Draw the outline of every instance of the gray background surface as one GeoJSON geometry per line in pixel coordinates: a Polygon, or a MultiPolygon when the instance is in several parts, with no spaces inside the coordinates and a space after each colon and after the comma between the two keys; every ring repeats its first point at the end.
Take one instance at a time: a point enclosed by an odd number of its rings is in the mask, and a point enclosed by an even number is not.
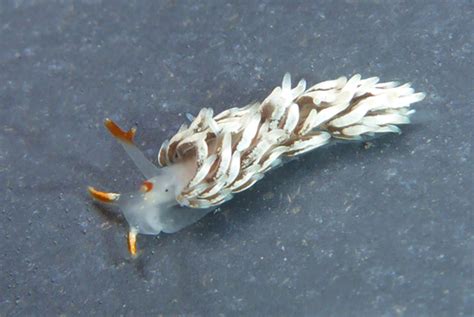
{"type": "Polygon", "coordinates": [[[17,1],[0,1],[0,316],[46,315],[137,315],[145,314],[303,316],[474,316],[473,253],[473,171],[471,145],[473,140],[473,1],[264,1],[241,2],[205,1],[17,1]],[[237,196],[217,213],[174,235],[139,236],[140,257],[133,261],[127,253],[124,220],[114,210],[97,207],[86,194],[87,184],[119,192],[136,188],[141,181],[140,174],[103,127],[102,119],[110,117],[126,128],[138,124],[137,142],[149,158],[155,158],[161,142],[176,132],[186,112],[196,114],[202,106],[211,106],[217,111],[263,99],[280,81],[286,71],[311,83],[357,73],[389,80],[411,81],[416,89],[428,93],[425,101],[416,105],[415,124],[403,128],[403,134],[382,137],[367,143],[339,144],[320,149],[269,174],[252,189],[237,196]]]}

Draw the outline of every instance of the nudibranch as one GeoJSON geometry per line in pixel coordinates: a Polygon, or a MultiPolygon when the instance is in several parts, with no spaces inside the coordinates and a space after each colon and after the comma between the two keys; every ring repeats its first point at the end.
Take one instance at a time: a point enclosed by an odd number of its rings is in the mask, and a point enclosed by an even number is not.
{"type": "Polygon", "coordinates": [[[409,123],[411,114],[415,112],[409,105],[424,99],[425,93],[415,93],[409,84],[400,85],[395,82],[379,83],[379,78],[375,77],[364,79],[358,74],[348,79],[344,77],[319,83],[307,89],[305,79],[292,88],[290,74],[285,74],[280,88],[276,87],[265,100],[239,108],[232,108],[215,115],[211,108],[203,108],[195,118],[189,115],[190,125],[183,124],[174,136],[162,144],[157,159],[159,167],[150,162],[133,142],[136,128],[124,131],[110,119],[105,119],[105,125],[112,135],[118,140],[146,179],[138,191],[125,194],[103,192],[89,187],[90,194],[99,201],[117,205],[124,215],[130,227],[128,238],[129,249],[132,255],[137,253],[136,242],[137,234],[157,235],[161,232],[173,233],[195,222],[231,198],[236,193],[246,190],[263,177],[266,172],[279,165],[283,159],[296,156],[323,146],[333,139],[360,140],[364,137],[387,132],[400,133],[397,125],[409,123]]]}

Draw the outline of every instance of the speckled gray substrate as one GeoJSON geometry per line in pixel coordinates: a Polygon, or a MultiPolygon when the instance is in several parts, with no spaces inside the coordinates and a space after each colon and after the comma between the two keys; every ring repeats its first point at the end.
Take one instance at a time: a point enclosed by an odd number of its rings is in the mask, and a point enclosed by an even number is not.
{"type": "Polygon", "coordinates": [[[473,140],[473,6],[471,1],[364,2],[360,1],[255,1],[234,5],[215,0],[200,4],[196,1],[1,1],[0,5],[0,239],[0,316],[49,315],[164,315],[359,316],[466,316],[474,314],[473,166],[471,145],[473,140]],[[139,173],[103,127],[102,119],[110,117],[126,128],[138,123],[137,141],[149,158],[154,158],[162,141],[173,134],[185,119],[185,112],[196,114],[202,106],[211,106],[217,111],[264,98],[287,71],[312,83],[345,75],[380,76],[382,80],[412,81],[416,90],[427,92],[427,98],[416,106],[415,124],[403,128],[403,134],[386,136],[367,143],[338,144],[318,150],[269,174],[251,190],[238,195],[217,213],[174,235],[139,236],[140,257],[132,261],[127,252],[123,217],[92,203],[86,192],[86,185],[122,192],[137,188],[141,180],[139,173]]]}

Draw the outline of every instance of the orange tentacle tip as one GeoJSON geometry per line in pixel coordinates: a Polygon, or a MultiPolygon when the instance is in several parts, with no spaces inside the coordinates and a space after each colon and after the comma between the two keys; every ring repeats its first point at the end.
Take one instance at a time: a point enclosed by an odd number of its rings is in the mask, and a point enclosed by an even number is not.
{"type": "Polygon", "coordinates": [[[88,189],[89,192],[91,196],[97,200],[108,203],[113,202],[118,200],[121,194],[113,193],[102,192],[97,190],[93,187],[89,186],[88,189]]]}
{"type": "Polygon", "coordinates": [[[135,127],[132,128],[127,131],[122,130],[116,123],[111,120],[111,119],[107,118],[106,120],[105,118],[104,124],[111,134],[115,137],[124,142],[130,143],[133,144],[133,139],[135,135],[136,131],[135,127]]]}
{"type": "Polygon", "coordinates": [[[130,231],[128,235],[128,245],[129,251],[132,256],[136,256],[137,252],[136,241],[137,243],[137,233],[134,231],[130,231]]]}

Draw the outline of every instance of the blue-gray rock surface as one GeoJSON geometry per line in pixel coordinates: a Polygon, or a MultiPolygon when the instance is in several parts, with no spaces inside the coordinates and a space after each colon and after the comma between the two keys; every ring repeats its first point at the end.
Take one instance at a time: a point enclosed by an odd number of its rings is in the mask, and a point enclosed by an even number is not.
{"type": "Polygon", "coordinates": [[[271,1],[237,2],[209,1],[57,1],[14,0],[0,2],[0,293],[0,316],[102,315],[295,316],[474,316],[474,259],[472,143],[473,139],[473,1],[271,1]],[[93,204],[86,191],[87,185],[123,193],[137,188],[143,178],[101,123],[108,116],[124,127],[138,126],[137,142],[149,159],[155,159],[161,142],[176,132],[187,112],[195,114],[206,105],[217,111],[263,99],[288,70],[297,79],[304,77],[310,84],[360,72],[364,77],[379,76],[384,81],[412,82],[416,90],[427,92],[427,99],[415,105],[414,125],[403,127],[403,135],[388,135],[363,143],[338,144],[319,149],[270,173],[254,187],[222,206],[219,212],[178,233],[156,237],[139,235],[140,257],[131,260],[126,247],[126,224],[116,210],[93,204]]]}

